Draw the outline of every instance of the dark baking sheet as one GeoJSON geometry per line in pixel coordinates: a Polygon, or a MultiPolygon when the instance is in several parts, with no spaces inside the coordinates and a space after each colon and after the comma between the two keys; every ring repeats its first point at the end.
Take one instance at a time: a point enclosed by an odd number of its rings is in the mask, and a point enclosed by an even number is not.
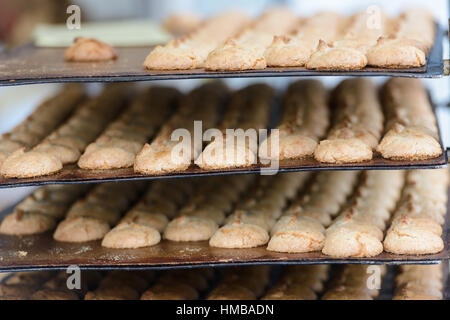
{"type": "Polygon", "coordinates": [[[226,249],[209,247],[208,242],[182,243],[164,241],[153,247],[137,249],[109,249],[101,247],[101,241],[97,241],[79,244],[63,243],[54,241],[51,233],[39,235],[20,237],[0,235],[0,272],[32,270],[65,269],[72,264],[84,269],[113,270],[194,268],[199,267],[213,267],[247,265],[279,265],[302,264],[388,264],[392,265],[409,264],[436,264],[450,259],[450,201],[449,204],[444,235],[445,249],[440,254],[418,256],[410,255],[393,255],[385,252],[376,257],[368,258],[335,259],[324,255],[319,252],[300,254],[292,254],[276,253],[268,251],[263,247],[248,249],[226,249]]]}
{"type": "MultiPolygon", "coordinates": [[[[223,175],[250,174],[258,174],[261,170],[261,166],[253,166],[249,168],[242,168],[223,170],[203,170],[194,166],[185,171],[155,176],[148,176],[135,173],[133,168],[109,170],[84,170],[79,168],[75,165],[65,166],[63,170],[56,174],[48,176],[34,178],[16,179],[9,179],[0,177],[0,188],[6,188],[43,185],[50,184],[96,183],[119,181],[131,181],[161,179],[199,177],[223,175]]],[[[284,161],[280,162],[280,167],[279,172],[320,171],[318,170],[399,170],[422,169],[434,169],[446,167],[448,160],[447,152],[444,151],[442,156],[435,159],[423,161],[395,161],[384,159],[379,155],[376,155],[374,159],[365,163],[336,165],[330,164],[321,164],[312,158],[284,161]]]]}
{"type": "Polygon", "coordinates": [[[95,63],[65,63],[64,58],[64,48],[38,48],[32,45],[21,47],[11,51],[0,54],[0,86],[20,85],[42,83],[77,82],[116,82],[184,79],[229,78],[276,77],[340,76],[377,76],[434,78],[443,76],[444,71],[443,64],[443,56],[442,37],[444,33],[439,27],[436,37],[435,43],[428,57],[426,66],[418,68],[401,69],[367,68],[355,71],[315,71],[302,68],[269,68],[262,70],[258,70],[235,72],[209,72],[202,70],[164,71],[146,71],[142,65],[147,55],[151,52],[151,47],[128,48],[118,48],[119,59],[113,62],[95,63]]]}

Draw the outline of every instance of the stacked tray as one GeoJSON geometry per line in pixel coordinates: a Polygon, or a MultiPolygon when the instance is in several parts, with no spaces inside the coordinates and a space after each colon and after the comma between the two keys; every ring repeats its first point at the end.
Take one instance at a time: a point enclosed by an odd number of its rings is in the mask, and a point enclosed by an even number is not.
{"type": "MultiPolygon", "coordinates": [[[[49,233],[33,236],[15,237],[0,235],[0,271],[18,271],[29,270],[64,269],[71,265],[77,265],[85,269],[96,269],[107,270],[193,268],[244,265],[331,264],[434,264],[450,259],[450,229],[449,214],[447,214],[444,236],[445,250],[438,254],[421,256],[382,254],[373,258],[333,259],[320,253],[294,254],[271,253],[263,248],[233,250],[227,249],[211,248],[206,242],[196,243],[179,243],[164,241],[154,247],[130,250],[126,249],[116,250],[105,249],[99,242],[76,244],[55,242],[49,233]]],[[[113,63],[64,63],[64,49],[52,48],[39,48],[29,45],[0,54],[0,86],[6,86],[45,83],[84,82],[114,82],[186,79],[276,77],[343,76],[378,76],[432,78],[444,76],[444,67],[441,38],[444,31],[438,29],[434,45],[427,59],[427,65],[419,68],[399,69],[367,68],[355,71],[312,71],[305,68],[269,68],[262,70],[231,72],[212,72],[201,70],[175,71],[145,71],[141,63],[152,48],[119,48],[118,53],[121,58],[113,63]]],[[[0,188],[5,188],[51,184],[84,183],[194,177],[203,176],[259,173],[262,168],[257,166],[226,170],[204,170],[194,167],[182,172],[175,172],[167,175],[147,176],[134,173],[133,169],[124,169],[100,171],[87,171],[74,166],[67,166],[56,175],[26,179],[10,179],[0,178],[0,188]]],[[[280,163],[280,172],[310,171],[319,170],[369,170],[430,169],[446,167],[449,157],[445,151],[442,156],[431,160],[410,162],[406,161],[389,161],[376,155],[372,161],[359,164],[336,165],[322,164],[310,159],[284,161],[280,163]]]]}
{"type": "MultiPolygon", "coordinates": [[[[446,223],[443,227],[444,250],[438,254],[424,255],[397,255],[384,252],[376,257],[368,258],[352,258],[338,259],[316,252],[297,254],[291,254],[272,252],[263,247],[247,249],[227,249],[210,247],[208,241],[198,242],[175,242],[164,240],[155,246],[136,249],[109,249],[101,246],[101,241],[94,241],[79,243],[69,243],[54,241],[52,232],[28,236],[16,236],[0,235],[0,271],[18,271],[29,270],[64,269],[73,264],[85,269],[99,269],[103,270],[122,269],[159,269],[212,267],[246,265],[260,265],[331,264],[390,264],[394,265],[409,264],[436,264],[450,259],[450,201],[447,205],[447,214],[446,223]]],[[[8,209],[1,215],[1,219],[13,209],[8,209]]]]}
{"type": "Polygon", "coordinates": [[[0,86],[22,85],[27,84],[72,82],[116,82],[191,79],[229,78],[294,77],[329,76],[354,76],[358,77],[367,76],[438,78],[444,75],[443,49],[441,40],[444,32],[438,28],[435,43],[429,54],[426,66],[417,68],[401,69],[372,68],[368,67],[362,70],[348,71],[316,71],[303,68],[269,68],[262,70],[257,70],[233,72],[216,72],[200,70],[160,71],[145,71],[142,64],[147,54],[153,49],[148,47],[132,48],[118,48],[119,59],[115,62],[99,63],[65,63],[64,58],[64,48],[41,48],[29,45],[7,52],[0,54],[0,86]]]}

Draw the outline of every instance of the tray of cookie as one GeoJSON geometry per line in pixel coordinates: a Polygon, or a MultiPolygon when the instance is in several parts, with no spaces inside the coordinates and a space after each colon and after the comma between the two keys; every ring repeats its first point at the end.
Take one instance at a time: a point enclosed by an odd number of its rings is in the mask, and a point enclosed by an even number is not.
{"type": "Polygon", "coordinates": [[[96,185],[53,185],[39,188],[5,215],[0,225],[0,270],[61,269],[74,265],[89,269],[158,269],[269,264],[285,265],[294,264],[434,264],[450,258],[449,215],[448,200],[449,170],[386,171],[336,171],[287,173],[274,176],[259,176],[251,175],[143,182],[108,183],[96,185]]]}
{"type": "Polygon", "coordinates": [[[131,47],[114,48],[96,39],[80,38],[69,48],[44,48],[28,45],[0,55],[0,85],[14,85],[55,82],[94,82],[143,81],[177,79],[250,77],[360,76],[436,77],[443,76],[442,38],[443,32],[435,23],[431,14],[422,9],[408,9],[395,18],[382,13],[359,12],[347,17],[331,12],[324,12],[308,17],[299,18],[288,8],[271,9],[251,21],[246,15],[240,12],[228,12],[209,18],[197,29],[164,45],[150,48],[140,47],[131,47]]]}
{"type": "Polygon", "coordinates": [[[392,267],[347,265],[338,266],[322,265],[275,267],[260,266],[225,268],[221,270],[207,269],[174,270],[157,272],[147,271],[112,271],[108,272],[86,271],[81,272],[81,283],[78,289],[71,290],[66,283],[71,283],[67,272],[26,272],[10,274],[0,283],[0,300],[174,300],[386,300],[435,300],[448,299],[449,288],[446,284],[446,273],[443,265],[423,266],[403,266],[396,269],[392,267]]]}
{"type": "Polygon", "coordinates": [[[325,170],[364,170],[435,169],[447,166],[447,154],[440,141],[440,134],[428,93],[419,79],[392,78],[379,88],[366,78],[353,78],[342,81],[334,90],[329,90],[316,80],[303,80],[295,82],[279,98],[274,89],[264,84],[254,84],[232,93],[222,82],[209,82],[184,95],[170,87],[150,87],[132,95],[133,88],[123,84],[107,85],[98,96],[86,98],[82,89],[76,85],[71,85],[55,96],[44,102],[23,122],[0,139],[0,188],[62,183],[78,183],[144,180],[206,176],[325,170]]]}

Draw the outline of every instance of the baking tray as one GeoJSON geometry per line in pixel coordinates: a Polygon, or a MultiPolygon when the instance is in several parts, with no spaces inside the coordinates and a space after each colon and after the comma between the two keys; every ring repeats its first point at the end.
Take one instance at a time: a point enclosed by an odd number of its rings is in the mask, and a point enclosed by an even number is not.
{"type": "MultiPolygon", "coordinates": [[[[263,169],[268,169],[268,166],[258,165],[254,165],[250,167],[212,170],[203,170],[197,166],[193,165],[186,170],[158,175],[144,175],[134,172],[133,168],[118,169],[110,170],[85,170],[80,168],[76,165],[67,165],[62,170],[55,174],[41,177],[16,179],[17,178],[7,178],[0,176],[0,189],[5,188],[36,186],[56,184],[98,183],[111,182],[138,181],[162,179],[185,178],[247,174],[260,174],[263,169]]],[[[406,161],[396,161],[382,158],[381,154],[375,152],[373,160],[360,163],[332,164],[321,163],[317,161],[312,157],[300,159],[280,161],[279,168],[275,173],[280,173],[310,171],[362,170],[401,170],[424,169],[439,169],[447,166],[450,155],[450,149],[443,146],[440,129],[438,125],[438,131],[441,147],[443,151],[442,155],[436,158],[428,160],[406,161]]],[[[270,119],[269,129],[276,127],[279,116],[281,100],[279,96],[275,100],[272,109],[270,119]]],[[[434,112],[435,113],[437,107],[429,94],[429,98],[434,112]]]]}
{"type": "MultiPolygon", "coordinates": [[[[178,178],[204,177],[211,176],[246,174],[259,174],[264,167],[256,165],[248,168],[241,168],[222,170],[203,170],[196,166],[192,166],[184,171],[161,175],[144,175],[135,173],[133,168],[109,170],[87,170],[81,169],[75,165],[70,165],[63,168],[64,169],[56,174],[42,177],[18,179],[12,178],[4,178],[0,177],[0,188],[7,188],[56,184],[95,183],[148,180],[178,178]]],[[[288,172],[338,170],[400,170],[423,169],[436,169],[446,167],[448,162],[448,152],[444,151],[440,157],[434,159],[423,161],[395,161],[384,159],[377,153],[373,160],[362,163],[337,165],[320,163],[311,157],[306,159],[280,161],[280,168],[278,172],[283,173],[288,172]]]]}
{"type": "MultiPolygon", "coordinates": [[[[386,274],[383,278],[379,294],[376,300],[392,300],[394,296],[395,284],[395,280],[396,272],[395,267],[389,266],[386,274]]],[[[282,267],[277,266],[272,269],[270,282],[266,291],[266,292],[271,288],[277,284],[277,281],[282,273],[282,267]]],[[[448,278],[448,274],[444,274],[444,278],[443,281],[444,285],[443,300],[450,300],[450,278],[448,278]]],[[[209,294],[217,285],[221,278],[216,275],[216,276],[210,285],[209,289],[201,293],[200,300],[205,300],[209,294]]],[[[333,281],[332,275],[336,269],[332,268],[330,271],[330,276],[329,280],[324,284],[326,288],[330,282],[333,281]]],[[[4,283],[15,273],[8,273],[4,278],[0,280],[0,283],[4,283]]],[[[446,261],[443,266],[444,270],[447,270],[449,266],[446,261]]],[[[322,296],[325,290],[319,295],[318,300],[322,296]]],[[[56,274],[58,271],[55,271],[56,274]]]]}
{"type": "Polygon", "coordinates": [[[226,249],[209,247],[208,242],[195,242],[181,243],[166,241],[152,247],[137,249],[113,249],[103,248],[100,240],[81,244],[63,243],[54,241],[52,237],[53,232],[39,235],[19,237],[0,235],[0,272],[35,270],[63,270],[72,265],[76,265],[83,269],[110,270],[138,270],[234,266],[253,265],[282,265],[305,264],[388,264],[392,265],[409,264],[436,264],[450,259],[450,203],[449,201],[446,222],[443,235],[445,246],[444,250],[440,253],[432,255],[395,255],[384,252],[379,256],[371,258],[357,258],[335,259],[317,252],[301,254],[292,254],[276,253],[268,251],[263,247],[248,249],[226,249]]]}
{"type": "Polygon", "coordinates": [[[436,78],[444,75],[442,38],[445,32],[438,26],[434,45],[429,54],[426,66],[418,68],[400,69],[370,68],[354,71],[316,71],[303,68],[269,68],[262,70],[253,70],[237,72],[208,72],[202,69],[194,70],[170,71],[152,71],[144,70],[143,62],[153,47],[117,48],[119,59],[113,62],[95,63],[67,63],[63,60],[65,48],[39,48],[32,45],[28,45],[0,54],[0,86],[6,86],[45,83],[78,82],[119,82],[187,79],[230,78],[277,77],[341,76],[372,76],[407,77],[436,78]]]}

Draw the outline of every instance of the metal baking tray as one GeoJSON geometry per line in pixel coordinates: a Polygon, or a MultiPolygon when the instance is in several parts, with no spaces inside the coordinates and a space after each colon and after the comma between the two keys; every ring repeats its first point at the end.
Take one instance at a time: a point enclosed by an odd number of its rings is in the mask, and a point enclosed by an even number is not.
{"type": "MultiPolygon", "coordinates": [[[[158,175],[143,175],[134,172],[133,168],[106,170],[85,170],[80,168],[76,165],[67,165],[59,172],[53,175],[31,178],[23,178],[21,179],[0,177],[0,189],[7,188],[34,186],[53,184],[101,183],[108,182],[140,181],[147,180],[201,177],[230,175],[247,174],[260,174],[263,169],[267,170],[267,166],[259,165],[254,165],[250,167],[212,170],[204,170],[194,165],[186,170],[158,175]]],[[[336,164],[331,164],[321,163],[317,161],[312,157],[300,159],[280,161],[278,173],[309,171],[357,170],[401,170],[424,169],[437,169],[447,167],[450,156],[450,149],[446,149],[443,145],[439,126],[438,128],[441,147],[443,151],[442,155],[436,158],[428,160],[408,161],[397,161],[385,159],[378,153],[375,152],[373,160],[360,163],[336,164]]],[[[271,113],[269,128],[275,128],[280,114],[280,106],[281,100],[278,96],[274,102],[271,113]]],[[[430,102],[435,113],[437,107],[429,94],[430,102]]]]}
{"type": "MultiPolygon", "coordinates": [[[[383,278],[379,294],[376,300],[392,300],[394,296],[396,271],[395,267],[389,266],[386,274],[383,278]]],[[[268,289],[272,288],[277,282],[283,270],[281,266],[276,266],[272,269],[270,282],[268,286],[268,289]]],[[[444,288],[444,295],[443,300],[450,300],[450,278],[448,278],[448,274],[444,274],[444,280],[443,278],[444,288]]],[[[207,290],[200,295],[200,300],[204,300],[215,286],[217,285],[220,280],[220,276],[216,276],[207,290]]],[[[332,268],[330,271],[330,276],[329,280],[325,283],[325,287],[327,287],[327,284],[333,281],[332,275],[336,270],[336,268],[332,268]]],[[[15,273],[8,273],[4,278],[0,280],[0,284],[5,282],[15,273]]],[[[448,262],[444,262],[443,265],[444,270],[447,270],[449,266],[448,262]]],[[[54,271],[56,276],[58,271],[54,271]]],[[[128,272],[127,270],[122,272],[128,272]]]]}
{"type": "MultiPolygon", "coordinates": [[[[96,183],[128,181],[180,178],[201,177],[225,175],[250,174],[259,174],[264,167],[256,165],[248,168],[241,168],[222,170],[203,170],[196,166],[192,166],[184,171],[161,175],[144,175],[135,173],[133,168],[109,170],[87,170],[81,169],[75,165],[71,165],[63,167],[63,170],[53,175],[33,178],[16,179],[14,178],[4,178],[0,177],[0,189],[7,188],[53,184],[96,183]]],[[[423,161],[395,161],[384,159],[378,154],[370,161],[362,163],[337,165],[320,163],[313,158],[309,158],[297,160],[280,161],[280,168],[278,172],[282,173],[287,172],[335,170],[400,170],[423,169],[435,169],[442,168],[447,166],[448,158],[447,152],[444,151],[440,157],[434,159],[423,161]]]]}
{"type": "Polygon", "coordinates": [[[52,237],[52,232],[39,235],[19,237],[0,235],[0,272],[35,270],[62,270],[71,265],[76,265],[83,269],[110,270],[138,270],[234,266],[243,265],[282,265],[305,264],[388,264],[392,265],[409,264],[436,264],[450,259],[450,203],[449,201],[445,230],[443,236],[445,244],[444,250],[440,253],[432,255],[395,255],[384,252],[379,256],[371,258],[358,258],[336,259],[326,256],[319,252],[300,254],[292,254],[276,253],[268,251],[263,247],[248,249],[226,249],[210,247],[207,242],[196,242],[180,243],[168,241],[163,241],[156,246],[138,249],[113,249],[103,248],[100,241],[78,244],[55,242],[52,237]]]}
{"type": "Polygon", "coordinates": [[[438,27],[434,46],[429,54],[426,66],[418,68],[400,69],[370,68],[354,71],[316,71],[303,68],[269,68],[262,70],[253,70],[237,72],[209,72],[202,69],[194,70],[170,71],[148,71],[143,68],[143,62],[151,50],[151,47],[117,48],[119,57],[117,61],[101,63],[65,63],[64,58],[64,48],[39,48],[32,45],[28,45],[0,54],[0,86],[6,86],[45,83],[78,82],[119,82],[188,79],[272,77],[298,77],[321,76],[372,76],[407,77],[434,78],[444,76],[443,50],[442,41],[444,31],[438,27]]]}

